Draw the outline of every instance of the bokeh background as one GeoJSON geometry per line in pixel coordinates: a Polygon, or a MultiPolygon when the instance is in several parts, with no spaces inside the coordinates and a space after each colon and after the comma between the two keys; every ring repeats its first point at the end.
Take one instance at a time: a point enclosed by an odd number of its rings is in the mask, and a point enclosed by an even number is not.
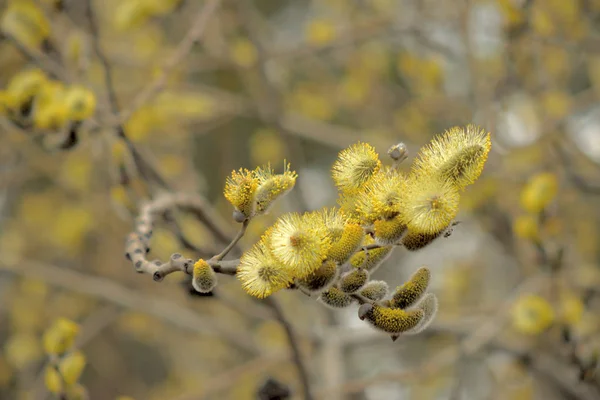
{"type": "MultiPolygon", "coordinates": [[[[159,284],[135,272],[124,256],[124,242],[140,203],[158,189],[128,151],[118,127],[121,123],[128,141],[173,190],[201,194],[222,231],[232,236],[237,228],[221,189],[230,170],[288,160],[299,175],[296,188],[267,215],[254,219],[241,243],[247,249],[282,212],[310,210],[335,205],[337,194],[329,173],[338,151],[359,140],[373,144],[384,159],[388,146],[403,141],[413,155],[435,135],[453,126],[474,122],[492,133],[492,151],[481,178],[461,196],[460,223],[452,235],[415,254],[398,249],[375,276],[395,288],[422,264],[433,270],[432,290],[440,300],[439,316],[426,332],[394,341],[358,320],[355,307],[334,311],[294,290],[274,295],[296,336],[315,399],[599,399],[600,301],[600,0],[180,0],[92,0],[55,0],[33,0],[50,27],[48,35],[26,17],[6,13],[17,1],[1,1],[0,88],[6,88],[17,73],[36,67],[66,83],[83,85],[95,92],[96,113],[79,128],[77,145],[61,151],[64,130],[51,131],[16,125],[4,109],[0,135],[0,399],[52,399],[44,383],[42,335],[57,317],[69,318],[82,325],[78,345],[88,359],[81,381],[92,399],[114,399],[121,395],[143,400],[254,399],[265,394],[264,383],[269,377],[298,398],[304,398],[285,328],[265,303],[246,296],[234,277],[222,276],[213,295],[193,295],[181,274],[172,274],[159,284]],[[546,207],[531,211],[522,193],[541,181],[546,207]]],[[[155,228],[150,258],[166,259],[175,251],[191,258],[217,254],[225,245],[194,215],[176,211],[155,228]]]]}

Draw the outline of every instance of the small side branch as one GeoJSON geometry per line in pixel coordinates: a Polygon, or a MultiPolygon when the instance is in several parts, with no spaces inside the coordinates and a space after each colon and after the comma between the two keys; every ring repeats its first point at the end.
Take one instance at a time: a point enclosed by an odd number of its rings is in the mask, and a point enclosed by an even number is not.
{"type": "Polygon", "coordinates": [[[265,298],[265,303],[272,309],[277,320],[283,327],[285,331],[292,354],[293,362],[295,363],[303,390],[305,400],[313,400],[314,398],[311,391],[308,374],[305,364],[303,362],[300,351],[297,338],[293,329],[289,322],[285,317],[278,302],[272,297],[265,298]]]}

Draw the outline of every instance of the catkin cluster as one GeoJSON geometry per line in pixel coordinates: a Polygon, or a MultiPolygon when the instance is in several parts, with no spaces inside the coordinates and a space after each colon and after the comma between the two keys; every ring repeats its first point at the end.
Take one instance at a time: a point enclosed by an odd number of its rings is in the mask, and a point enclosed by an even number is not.
{"type": "MultiPolygon", "coordinates": [[[[256,244],[241,257],[237,275],[244,289],[252,296],[263,298],[283,288],[297,288],[308,294],[318,294],[321,302],[333,308],[346,307],[354,303],[362,304],[359,317],[395,337],[401,333],[418,333],[430,323],[437,309],[436,295],[426,292],[430,276],[429,269],[421,268],[387,300],[388,288],[386,282],[370,280],[370,274],[389,257],[394,247],[401,246],[411,251],[422,249],[439,237],[448,235],[458,211],[460,192],[480,175],[491,146],[490,134],[471,124],[465,128],[455,127],[437,137],[419,152],[408,174],[399,171],[398,164],[408,156],[404,144],[392,146],[388,153],[394,162],[394,166],[383,166],[373,147],[365,143],[357,143],[341,152],[332,169],[332,177],[339,191],[339,207],[283,215],[267,230],[256,244]]],[[[276,179],[270,168],[234,171],[227,181],[224,194],[235,208],[234,217],[239,223],[266,211],[273,201],[293,187],[297,175],[286,164],[285,172],[276,179]]]]}
{"type": "Polygon", "coordinates": [[[44,375],[45,384],[48,390],[56,395],[60,398],[71,400],[83,400],[88,399],[87,391],[84,386],[78,383],[86,365],[86,356],[80,351],[74,349],[75,340],[80,330],[79,325],[69,319],[60,318],[53,323],[45,332],[43,338],[43,343],[45,351],[48,356],[49,360],[45,368],[44,375]]]}
{"type": "Polygon", "coordinates": [[[55,146],[65,149],[69,148],[78,143],[78,129],[83,121],[93,116],[96,106],[96,99],[94,93],[89,89],[79,85],[66,86],[62,82],[50,79],[40,69],[28,69],[20,72],[13,76],[5,89],[0,91],[0,114],[6,115],[11,122],[24,129],[31,129],[36,133],[43,134],[45,138],[50,137],[56,141],[55,146]]]}

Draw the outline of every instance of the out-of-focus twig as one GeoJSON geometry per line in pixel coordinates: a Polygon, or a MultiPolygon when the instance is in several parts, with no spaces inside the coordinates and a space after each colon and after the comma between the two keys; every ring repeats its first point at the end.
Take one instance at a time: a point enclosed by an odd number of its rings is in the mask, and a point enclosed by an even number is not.
{"type": "Polygon", "coordinates": [[[189,54],[193,47],[201,38],[205,31],[209,21],[212,16],[219,7],[221,0],[207,0],[202,8],[195,17],[189,30],[186,35],[177,46],[174,52],[167,60],[162,70],[162,73],[145,88],[140,93],[132,102],[131,106],[122,112],[118,117],[118,124],[122,124],[130,118],[133,113],[145,104],[152,100],[163,88],[171,71],[182,62],[185,57],[189,54]]]}
{"type": "Polygon", "coordinates": [[[265,299],[265,303],[272,309],[277,320],[281,324],[285,331],[291,351],[293,361],[296,366],[304,395],[305,400],[311,400],[314,398],[311,391],[310,382],[307,368],[306,367],[302,358],[297,337],[292,327],[281,309],[280,305],[274,297],[269,297],[265,299]]]}
{"type": "Polygon", "coordinates": [[[572,184],[579,190],[584,193],[588,194],[599,195],[600,193],[600,183],[593,183],[589,182],[584,178],[577,173],[574,168],[571,160],[564,149],[559,143],[553,142],[552,144],[555,151],[559,158],[564,169],[572,184]]]}
{"type": "Polygon", "coordinates": [[[41,68],[49,77],[62,80],[66,82],[70,81],[69,77],[58,63],[41,51],[35,48],[29,47],[24,45],[11,35],[4,33],[3,36],[5,38],[17,48],[21,54],[31,62],[41,68]]]}
{"type": "Polygon", "coordinates": [[[74,292],[101,299],[124,308],[141,312],[158,318],[180,328],[203,334],[211,335],[216,334],[244,350],[254,353],[255,349],[253,341],[245,334],[239,334],[224,326],[216,319],[205,319],[195,310],[190,309],[175,302],[153,296],[149,296],[105,278],[83,274],[74,270],[62,268],[47,264],[31,261],[23,261],[16,265],[0,263],[0,270],[15,274],[42,280],[54,286],[64,288],[74,292]]]}

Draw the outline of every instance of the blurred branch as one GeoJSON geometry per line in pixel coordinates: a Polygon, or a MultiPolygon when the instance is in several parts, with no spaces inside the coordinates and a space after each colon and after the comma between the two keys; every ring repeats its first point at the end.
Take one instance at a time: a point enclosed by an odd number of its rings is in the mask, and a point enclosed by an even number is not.
{"type": "Polygon", "coordinates": [[[172,400],[198,400],[207,399],[214,395],[231,387],[232,383],[239,381],[245,374],[256,374],[267,370],[278,365],[286,360],[282,357],[275,357],[261,356],[240,364],[232,368],[226,370],[212,377],[209,382],[201,390],[179,396],[172,400]]]}
{"type": "Polygon", "coordinates": [[[576,172],[572,162],[561,144],[553,141],[552,145],[557,154],[566,173],[569,178],[571,183],[579,190],[584,193],[596,195],[600,195],[600,183],[591,183],[581,176],[576,172]]]}
{"type": "Polygon", "coordinates": [[[251,353],[255,353],[255,345],[249,336],[243,333],[232,332],[229,328],[221,324],[218,318],[204,318],[197,312],[173,301],[165,300],[154,295],[145,295],[131,288],[125,287],[105,278],[83,274],[73,270],[58,267],[33,261],[22,261],[17,265],[11,265],[0,262],[0,272],[3,271],[42,280],[52,285],[89,296],[95,297],[124,308],[141,312],[153,316],[178,327],[202,334],[217,335],[251,353]]]}
{"type": "Polygon", "coordinates": [[[296,366],[304,394],[304,400],[310,400],[314,399],[311,391],[308,371],[303,361],[299,346],[298,340],[292,326],[286,318],[277,300],[273,297],[267,297],[265,300],[265,304],[269,306],[273,311],[276,319],[281,324],[285,331],[292,354],[292,360],[296,366]]]}
{"type": "Polygon", "coordinates": [[[49,77],[62,80],[68,83],[70,80],[60,64],[49,57],[43,52],[35,48],[29,47],[24,45],[11,35],[2,32],[2,37],[5,38],[16,47],[23,56],[31,62],[43,70],[49,77]]]}
{"type": "Polygon", "coordinates": [[[164,87],[170,72],[183,61],[185,57],[189,54],[193,47],[201,38],[205,31],[210,19],[220,5],[221,0],[206,0],[205,4],[195,17],[189,30],[186,35],[177,46],[174,52],[167,60],[160,75],[138,94],[129,108],[118,115],[118,124],[121,124],[128,120],[134,112],[153,99],[164,87]]]}

